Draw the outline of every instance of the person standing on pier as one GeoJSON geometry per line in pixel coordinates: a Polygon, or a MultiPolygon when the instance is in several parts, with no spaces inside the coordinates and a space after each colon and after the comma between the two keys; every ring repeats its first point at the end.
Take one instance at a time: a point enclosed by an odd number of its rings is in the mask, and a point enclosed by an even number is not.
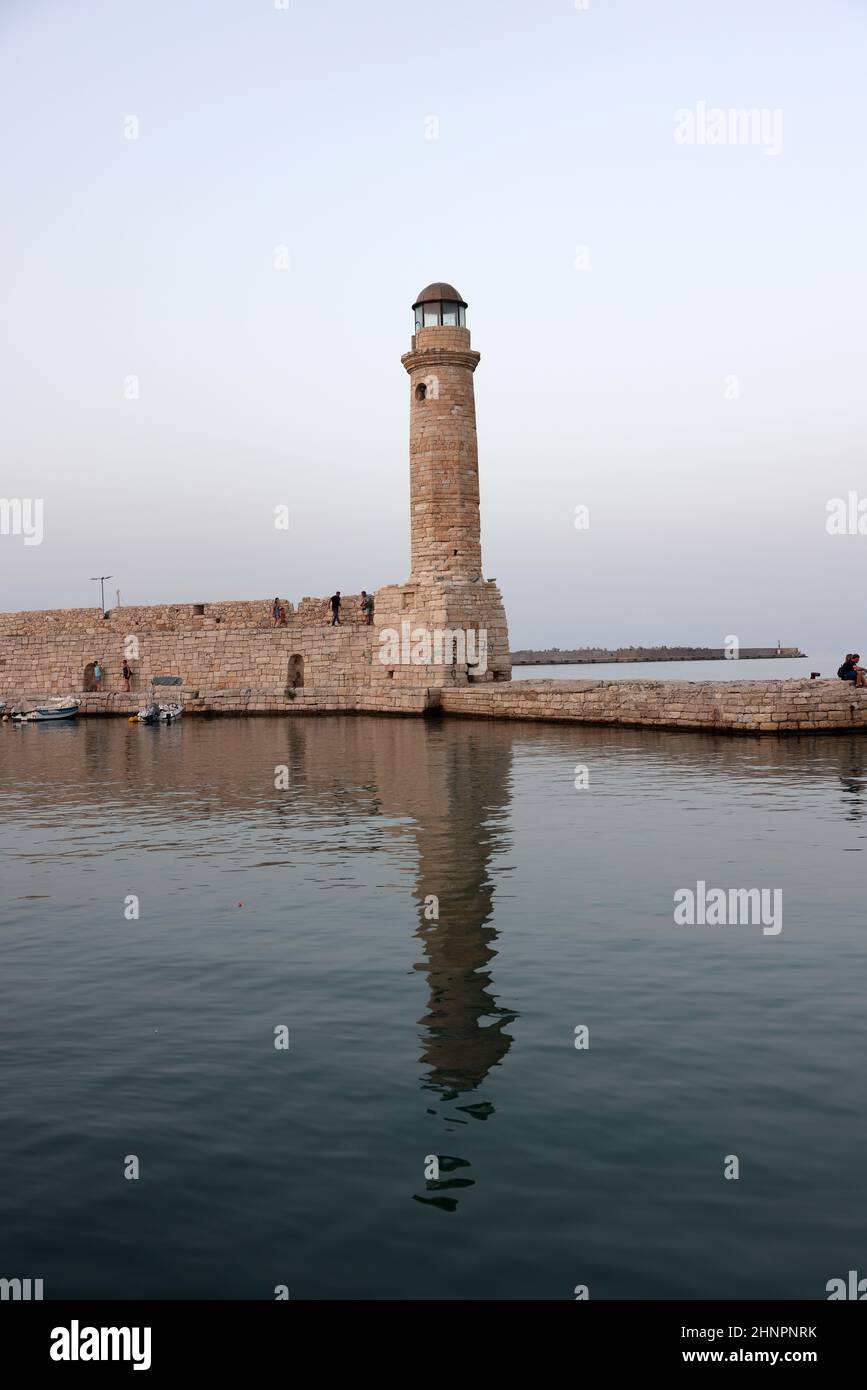
{"type": "Polygon", "coordinates": [[[126,658],[125,657],[122,666],[122,676],[125,692],[130,692],[131,687],[130,685],[132,673],[131,669],[126,658]]]}

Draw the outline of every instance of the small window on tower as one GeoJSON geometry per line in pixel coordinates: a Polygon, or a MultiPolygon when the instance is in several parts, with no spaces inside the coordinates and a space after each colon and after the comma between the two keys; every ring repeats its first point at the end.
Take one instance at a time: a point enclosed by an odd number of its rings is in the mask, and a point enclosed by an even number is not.
{"type": "Polygon", "coordinates": [[[425,400],[427,395],[427,387],[425,383],[419,383],[415,389],[415,398],[420,401],[425,400]]]}

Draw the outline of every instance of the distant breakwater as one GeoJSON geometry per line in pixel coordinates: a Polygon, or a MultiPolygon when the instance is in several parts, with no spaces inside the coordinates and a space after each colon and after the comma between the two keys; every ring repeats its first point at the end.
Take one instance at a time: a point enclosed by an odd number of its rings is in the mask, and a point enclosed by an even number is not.
{"type": "MultiPolygon", "coordinates": [[[[577,664],[628,663],[710,660],[730,659],[725,648],[687,647],[635,647],[612,649],[588,648],[572,649],[519,650],[511,653],[512,666],[577,664]]],[[[806,654],[796,647],[739,648],[738,659],[781,659],[806,658],[806,654]]]]}

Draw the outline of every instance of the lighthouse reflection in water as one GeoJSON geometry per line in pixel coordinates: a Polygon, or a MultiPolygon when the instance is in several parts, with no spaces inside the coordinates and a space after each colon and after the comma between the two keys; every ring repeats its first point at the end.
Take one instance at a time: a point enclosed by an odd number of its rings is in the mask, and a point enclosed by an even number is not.
{"type": "Polygon", "coordinates": [[[596,1298],[822,1298],[830,1275],[854,1267],[867,1234],[861,1187],[867,1120],[853,1099],[861,1089],[865,744],[856,738],[742,741],[689,734],[461,721],[340,716],[202,721],[151,729],[107,719],[0,732],[0,805],[4,851],[0,1034],[7,1062],[0,1074],[0,1225],[7,1268],[43,1278],[46,1297],[266,1298],[284,1285],[292,1298],[571,1298],[577,1284],[596,1298]],[[696,882],[783,886],[783,931],[675,924],[673,893],[696,882]],[[741,1180],[724,1181],[723,1159],[739,1156],[741,1180]]]}

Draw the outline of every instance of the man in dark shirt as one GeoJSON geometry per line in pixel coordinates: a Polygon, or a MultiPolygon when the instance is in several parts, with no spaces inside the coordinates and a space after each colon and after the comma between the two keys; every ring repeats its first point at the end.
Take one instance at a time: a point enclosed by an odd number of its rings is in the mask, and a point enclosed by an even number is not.
{"type": "Polygon", "coordinates": [[[339,613],[341,605],[340,591],[338,590],[330,599],[332,614],[332,626],[336,625],[340,625],[339,613]]]}
{"type": "Polygon", "coordinates": [[[859,687],[865,687],[865,670],[857,664],[860,660],[860,654],[851,652],[838,670],[838,677],[844,681],[848,681],[859,687]]]}

